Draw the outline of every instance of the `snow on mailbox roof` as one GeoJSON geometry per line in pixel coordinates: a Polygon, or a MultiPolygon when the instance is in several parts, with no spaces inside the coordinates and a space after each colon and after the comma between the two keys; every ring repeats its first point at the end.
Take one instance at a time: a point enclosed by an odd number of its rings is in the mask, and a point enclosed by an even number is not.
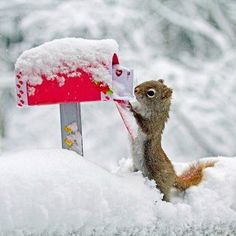
{"type": "Polygon", "coordinates": [[[57,74],[62,72],[66,74],[74,72],[75,74],[78,67],[84,71],[92,74],[93,79],[106,82],[107,84],[111,84],[111,78],[109,74],[109,65],[112,61],[113,54],[118,52],[118,45],[116,41],[111,39],[97,40],[90,40],[79,38],[64,38],[62,39],[57,39],[43,44],[39,46],[24,52],[18,59],[15,66],[16,72],[20,72],[22,74],[22,78],[27,81],[31,86],[40,85],[42,81],[41,75],[45,75],[48,80],[57,79],[61,87],[64,83],[63,78],[59,78],[57,74]]]}

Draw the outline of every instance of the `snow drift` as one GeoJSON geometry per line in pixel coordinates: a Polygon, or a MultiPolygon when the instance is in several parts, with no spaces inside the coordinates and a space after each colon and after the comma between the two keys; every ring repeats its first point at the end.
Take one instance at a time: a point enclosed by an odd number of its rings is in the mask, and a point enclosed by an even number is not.
{"type": "MultiPolygon", "coordinates": [[[[155,187],[153,182],[142,177],[141,173],[135,173],[129,172],[130,160],[124,160],[116,173],[112,173],[70,151],[62,150],[43,150],[39,151],[31,151],[2,155],[0,161],[0,235],[156,235],[157,231],[159,235],[192,235],[194,230],[195,234],[231,235],[236,233],[236,160],[232,158],[220,158],[215,167],[205,169],[205,179],[199,186],[188,189],[185,194],[173,193],[173,203],[168,203],[161,201],[162,195],[155,187]]],[[[179,163],[177,172],[185,166],[179,163]]]]}

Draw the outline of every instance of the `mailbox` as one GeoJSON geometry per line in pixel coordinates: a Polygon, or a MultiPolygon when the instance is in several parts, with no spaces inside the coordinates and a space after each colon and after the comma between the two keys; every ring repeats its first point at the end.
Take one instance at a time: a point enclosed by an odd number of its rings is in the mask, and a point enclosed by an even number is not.
{"type": "Polygon", "coordinates": [[[26,51],[19,57],[16,63],[16,81],[17,103],[19,107],[28,106],[39,105],[60,104],[60,109],[62,136],[62,144],[63,148],[71,149],[83,155],[82,132],[80,105],[81,102],[102,101],[123,101],[128,100],[133,97],[133,71],[120,65],[118,57],[118,45],[115,41],[110,39],[102,40],[90,40],[78,38],[66,38],[55,40],[26,51]]]}

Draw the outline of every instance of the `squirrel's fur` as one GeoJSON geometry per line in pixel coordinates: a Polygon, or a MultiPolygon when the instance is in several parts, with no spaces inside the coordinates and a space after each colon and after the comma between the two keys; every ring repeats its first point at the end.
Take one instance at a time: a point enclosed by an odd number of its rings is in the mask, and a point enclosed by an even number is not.
{"type": "Polygon", "coordinates": [[[135,89],[135,95],[138,102],[138,106],[132,106],[130,103],[130,109],[139,127],[138,136],[133,142],[133,153],[134,169],[143,171],[141,172],[150,179],[154,179],[157,186],[164,195],[163,200],[170,201],[170,191],[173,186],[181,191],[186,190],[190,186],[199,184],[203,177],[203,171],[205,168],[214,166],[214,162],[198,163],[192,165],[178,177],[171,162],[162,148],[161,143],[162,133],[164,129],[166,121],[168,120],[172,94],[172,90],[165,85],[163,80],[159,80],[157,81],[148,81],[138,85],[135,89]]]}
{"type": "Polygon", "coordinates": [[[203,171],[205,168],[212,167],[214,166],[215,162],[211,161],[203,163],[201,163],[199,162],[195,164],[190,165],[180,176],[176,176],[176,181],[174,187],[182,191],[186,190],[188,188],[193,185],[198,185],[201,181],[203,177],[203,171]]]}

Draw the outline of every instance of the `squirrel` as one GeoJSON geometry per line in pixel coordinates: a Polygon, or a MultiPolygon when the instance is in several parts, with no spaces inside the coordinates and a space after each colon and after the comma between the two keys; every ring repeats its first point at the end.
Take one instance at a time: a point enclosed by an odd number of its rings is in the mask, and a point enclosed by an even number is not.
{"type": "Polygon", "coordinates": [[[137,137],[132,144],[132,152],[134,169],[142,171],[143,175],[155,181],[157,187],[164,195],[162,200],[170,201],[170,196],[171,188],[173,187],[181,191],[184,191],[191,186],[197,185],[202,181],[203,175],[203,170],[208,167],[213,167],[216,162],[197,163],[190,166],[178,177],[171,162],[168,158],[161,145],[162,135],[166,123],[169,117],[169,113],[171,104],[172,93],[172,89],[166,86],[162,79],[155,81],[154,80],[145,82],[135,87],[134,92],[137,102],[137,107],[129,103],[129,110],[132,112],[138,126],[138,133],[137,137]]]}

